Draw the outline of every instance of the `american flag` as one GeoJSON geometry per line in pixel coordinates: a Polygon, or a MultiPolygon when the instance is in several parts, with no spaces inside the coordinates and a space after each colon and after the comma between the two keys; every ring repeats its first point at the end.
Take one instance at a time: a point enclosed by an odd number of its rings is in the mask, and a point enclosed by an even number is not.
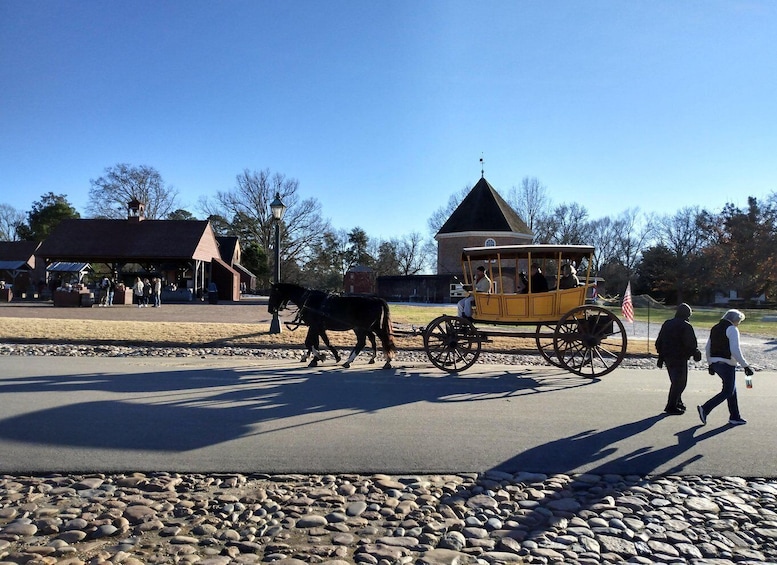
{"type": "Polygon", "coordinates": [[[629,281],[626,288],[623,299],[622,304],[622,313],[625,319],[630,322],[634,324],[634,313],[631,294],[630,281],[629,281]]]}

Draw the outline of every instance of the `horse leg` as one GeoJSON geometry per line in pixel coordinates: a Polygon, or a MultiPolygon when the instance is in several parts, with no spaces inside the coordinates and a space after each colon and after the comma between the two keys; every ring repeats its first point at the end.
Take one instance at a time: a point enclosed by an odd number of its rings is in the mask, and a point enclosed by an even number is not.
{"type": "Polygon", "coordinates": [[[381,341],[381,343],[386,360],[384,364],[383,369],[388,369],[392,368],[391,362],[393,357],[391,348],[389,346],[389,336],[381,329],[377,329],[376,332],[381,341]]]}
{"type": "Polygon", "coordinates": [[[303,355],[303,361],[307,360],[308,356],[312,354],[312,359],[308,367],[316,367],[319,361],[325,361],[325,355],[319,351],[319,333],[315,328],[309,327],[305,341],[306,351],[303,355]]]}
{"type": "Polygon", "coordinates": [[[325,330],[321,330],[320,336],[324,343],[333,355],[336,363],[340,363],[340,356],[336,348],[331,345],[325,330]]]}
{"type": "Polygon", "coordinates": [[[343,367],[348,368],[352,365],[351,364],[362,350],[366,342],[366,332],[358,330],[354,330],[357,336],[357,342],[355,347],[349,357],[343,365],[343,367]]]}
{"type": "Polygon", "coordinates": [[[310,352],[312,356],[311,362],[309,363],[308,367],[317,367],[319,361],[324,363],[325,359],[325,354],[321,353],[316,347],[311,347],[310,352]]]}
{"type": "Polygon", "coordinates": [[[368,335],[372,348],[372,355],[368,363],[370,364],[374,364],[376,360],[377,354],[377,349],[375,335],[371,330],[368,335]]]}

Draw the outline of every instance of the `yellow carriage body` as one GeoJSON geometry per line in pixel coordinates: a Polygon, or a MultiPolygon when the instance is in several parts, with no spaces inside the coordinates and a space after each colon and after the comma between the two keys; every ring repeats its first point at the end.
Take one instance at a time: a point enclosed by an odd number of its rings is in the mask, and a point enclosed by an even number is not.
{"type": "Polygon", "coordinates": [[[477,267],[483,266],[492,282],[491,293],[473,292],[475,298],[473,316],[476,321],[505,324],[539,324],[556,322],[567,312],[586,303],[588,288],[596,284],[591,280],[591,267],[594,247],[581,245],[515,245],[465,248],[462,253],[462,262],[465,284],[472,285],[477,267]],[[520,273],[528,273],[533,263],[539,264],[550,289],[546,292],[533,292],[529,276],[529,288],[522,288],[520,273]],[[580,277],[579,287],[561,288],[561,267],[565,264],[570,264],[580,277]]]}

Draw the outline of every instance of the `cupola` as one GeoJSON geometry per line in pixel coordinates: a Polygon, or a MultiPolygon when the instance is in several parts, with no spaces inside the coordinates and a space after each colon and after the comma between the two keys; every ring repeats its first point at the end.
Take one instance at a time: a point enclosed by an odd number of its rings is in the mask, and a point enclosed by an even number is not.
{"type": "Polygon", "coordinates": [[[136,198],[132,197],[134,198],[128,203],[128,220],[138,222],[143,220],[145,211],[145,205],[136,198]]]}

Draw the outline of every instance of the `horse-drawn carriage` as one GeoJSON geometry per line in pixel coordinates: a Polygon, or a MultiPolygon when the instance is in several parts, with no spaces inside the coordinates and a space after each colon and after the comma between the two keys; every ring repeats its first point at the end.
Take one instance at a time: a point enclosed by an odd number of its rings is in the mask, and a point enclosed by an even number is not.
{"type": "MultiPolygon", "coordinates": [[[[592,284],[591,269],[594,247],[578,245],[515,245],[465,248],[462,254],[465,287],[472,288],[476,267],[482,267],[492,282],[490,292],[473,292],[474,305],[472,317],[443,315],[430,322],[422,331],[425,352],[435,367],[450,373],[465,371],[477,361],[483,344],[498,336],[532,339],[543,358],[553,365],[579,375],[597,377],[609,373],[619,365],[626,353],[627,339],[622,322],[609,310],[587,302],[586,297],[592,284]],[[563,284],[568,277],[561,277],[566,265],[583,278],[581,283],[575,276],[573,285],[563,284]],[[543,279],[528,278],[523,274],[535,264],[544,275],[543,279]]],[[[305,347],[313,356],[313,364],[324,356],[319,350],[320,338],[338,361],[340,355],[329,344],[326,331],[354,330],[358,343],[344,365],[348,367],[370,338],[375,362],[375,336],[379,338],[387,360],[384,367],[390,367],[394,349],[393,333],[388,307],[385,301],[376,297],[342,297],[289,284],[277,284],[272,287],[268,308],[272,314],[292,303],[299,309],[295,323],[308,325],[305,347]]]]}
{"type": "Polygon", "coordinates": [[[423,333],[424,349],[433,365],[447,372],[461,372],[472,366],[479,356],[483,343],[496,336],[533,339],[540,354],[551,364],[579,375],[597,377],[609,373],[619,365],[626,353],[627,339],[622,322],[611,311],[587,302],[586,297],[593,284],[591,274],[593,247],[580,245],[511,245],[465,248],[462,254],[465,288],[471,288],[477,267],[482,266],[492,283],[490,292],[478,292],[473,289],[473,313],[471,319],[461,316],[440,316],[427,325],[423,333]],[[563,284],[562,272],[566,264],[583,279],[576,285],[563,284]],[[536,284],[537,279],[524,276],[533,265],[545,280],[543,285],[536,284]]]}

